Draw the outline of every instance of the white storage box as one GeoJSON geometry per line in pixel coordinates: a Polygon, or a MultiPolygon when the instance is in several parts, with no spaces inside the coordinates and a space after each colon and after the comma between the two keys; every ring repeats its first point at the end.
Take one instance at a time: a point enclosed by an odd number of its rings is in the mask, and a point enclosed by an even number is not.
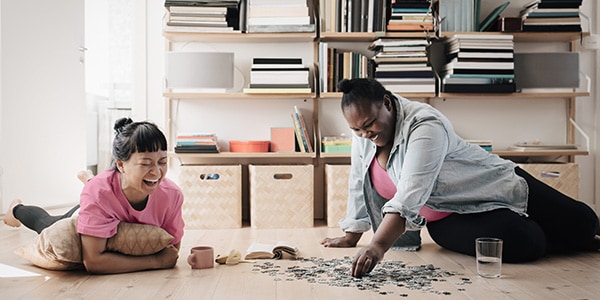
{"type": "Polygon", "coordinates": [[[242,226],[241,165],[232,165],[228,166],[182,166],[178,184],[182,190],[184,195],[184,200],[182,212],[186,229],[233,228],[238,228],[242,226]]]}
{"type": "Polygon", "coordinates": [[[327,227],[339,227],[339,221],[345,217],[347,204],[348,190],[348,181],[350,170],[350,165],[339,165],[325,164],[325,171],[326,195],[327,219],[327,227]]]}
{"type": "Polygon", "coordinates": [[[249,165],[250,191],[250,223],[252,228],[305,228],[314,226],[314,182],[313,165],[279,165],[275,166],[257,165],[249,165]]]}

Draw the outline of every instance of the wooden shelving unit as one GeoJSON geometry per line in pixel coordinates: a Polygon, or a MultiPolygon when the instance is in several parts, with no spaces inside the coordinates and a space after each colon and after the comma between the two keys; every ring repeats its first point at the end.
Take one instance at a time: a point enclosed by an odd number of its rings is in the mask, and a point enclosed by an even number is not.
{"type": "MultiPolygon", "coordinates": [[[[175,121],[171,107],[174,101],[189,101],[203,105],[210,105],[210,101],[231,100],[236,101],[293,100],[302,99],[313,102],[312,113],[314,136],[313,145],[315,153],[242,153],[224,152],[213,154],[168,153],[171,158],[178,159],[181,164],[228,163],[242,164],[257,163],[311,163],[317,166],[332,162],[339,164],[350,164],[350,153],[321,152],[321,127],[323,115],[320,108],[320,103],[332,103],[341,99],[342,93],[320,92],[313,84],[313,92],[305,94],[256,94],[234,93],[181,93],[165,89],[163,95],[166,100],[167,131],[170,142],[174,141],[174,135],[170,131],[175,121]]],[[[380,38],[426,38],[426,32],[401,33],[397,32],[323,32],[301,33],[239,33],[183,32],[165,31],[166,49],[171,52],[173,43],[190,43],[211,44],[215,43],[252,44],[256,47],[265,47],[271,44],[290,43],[295,44],[299,43],[312,45],[311,49],[314,62],[303,62],[310,68],[314,84],[319,82],[318,72],[322,67],[319,61],[319,43],[324,42],[334,44],[368,44],[380,38]]],[[[402,97],[430,103],[434,100],[452,100],[521,99],[525,101],[537,101],[542,105],[545,99],[565,99],[566,129],[565,143],[572,144],[575,140],[575,129],[569,120],[575,120],[575,105],[577,97],[586,97],[590,95],[590,91],[577,89],[569,92],[531,92],[500,94],[474,93],[402,93],[402,97]]],[[[519,32],[513,33],[487,32],[483,33],[469,32],[467,34],[513,34],[515,43],[568,43],[571,51],[578,51],[582,38],[590,34],[577,32],[519,32]]],[[[491,152],[500,156],[511,159],[522,160],[532,157],[547,157],[565,159],[572,162],[576,156],[589,155],[588,149],[531,151],[513,151],[500,149],[491,152]]],[[[445,32],[440,34],[441,38],[464,32],[445,32]]],[[[319,2],[308,0],[313,5],[319,2]]],[[[315,172],[323,170],[315,168],[315,172]]],[[[270,54],[265,50],[265,56],[270,54]]],[[[340,112],[339,119],[343,118],[340,112]]]]}

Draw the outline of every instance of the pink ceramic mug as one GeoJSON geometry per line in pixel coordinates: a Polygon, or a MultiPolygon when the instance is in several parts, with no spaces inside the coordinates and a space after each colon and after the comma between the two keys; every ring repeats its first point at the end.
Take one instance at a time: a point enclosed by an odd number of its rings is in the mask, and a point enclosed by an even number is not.
{"type": "Polygon", "coordinates": [[[199,246],[191,248],[190,253],[187,260],[189,265],[194,269],[205,269],[214,267],[214,251],[212,247],[208,246],[199,246]]]}

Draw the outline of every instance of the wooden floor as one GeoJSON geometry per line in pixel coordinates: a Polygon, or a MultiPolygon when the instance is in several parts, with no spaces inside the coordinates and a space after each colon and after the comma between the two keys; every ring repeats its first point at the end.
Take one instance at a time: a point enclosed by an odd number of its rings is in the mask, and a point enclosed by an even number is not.
{"type": "MultiPolygon", "coordinates": [[[[11,228],[2,224],[0,230],[0,299],[249,299],[387,299],[600,299],[600,253],[585,253],[564,257],[552,257],[530,264],[503,264],[503,276],[497,280],[477,277],[474,258],[446,251],[433,243],[426,232],[422,234],[424,241],[422,249],[416,252],[388,251],[384,261],[403,261],[408,268],[429,264],[455,275],[434,280],[429,288],[410,289],[407,282],[402,281],[373,288],[367,287],[371,279],[353,280],[344,271],[336,275],[348,283],[346,287],[336,286],[333,276],[323,274],[318,278],[307,276],[291,277],[288,267],[309,268],[312,264],[306,261],[276,260],[262,260],[255,263],[242,263],[234,266],[218,265],[211,269],[192,270],[185,260],[191,247],[201,245],[213,245],[216,254],[226,255],[232,249],[244,251],[253,241],[271,243],[281,240],[297,244],[304,258],[320,258],[327,261],[355,255],[357,248],[344,249],[324,248],[318,244],[324,236],[337,236],[341,233],[339,229],[322,226],[306,229],[253,229],[248,227],[223,230],[186,230],[178,263],[175,269],[114,275],[89,275],[83,271],[57,272],[36,268],[13,253],[15,249],[32,241],[36,234],[24,228],[11,228]],[[279,271],[270,273],[269,269],[279,271]]],[[[371,234],[365,234],[359,244],[364,245],[369,241],[371,234]]],[[[395,271],[378,267],[383,275],[395,271]]]]}

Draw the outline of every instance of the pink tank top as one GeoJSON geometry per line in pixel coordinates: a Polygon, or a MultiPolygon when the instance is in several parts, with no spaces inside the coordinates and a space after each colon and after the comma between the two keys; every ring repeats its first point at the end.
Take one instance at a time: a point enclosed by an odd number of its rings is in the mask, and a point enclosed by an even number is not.
{"type": "MultiPolygon", "coordinates": [[[[396,187],[384,168],[379,165],[376,158],[374,158],[370,166],[370,171],[371,179],[376,190],[378,194],[384,198],[389,200],[395,195],[397,191],[396,187]]],[[[450,212],[442,212],[433,210],[425,205],[423,205],[419,212],[420,216],[424,217],[428,222],[433,222],[444,218],[451,214],[450,212]]]]}

